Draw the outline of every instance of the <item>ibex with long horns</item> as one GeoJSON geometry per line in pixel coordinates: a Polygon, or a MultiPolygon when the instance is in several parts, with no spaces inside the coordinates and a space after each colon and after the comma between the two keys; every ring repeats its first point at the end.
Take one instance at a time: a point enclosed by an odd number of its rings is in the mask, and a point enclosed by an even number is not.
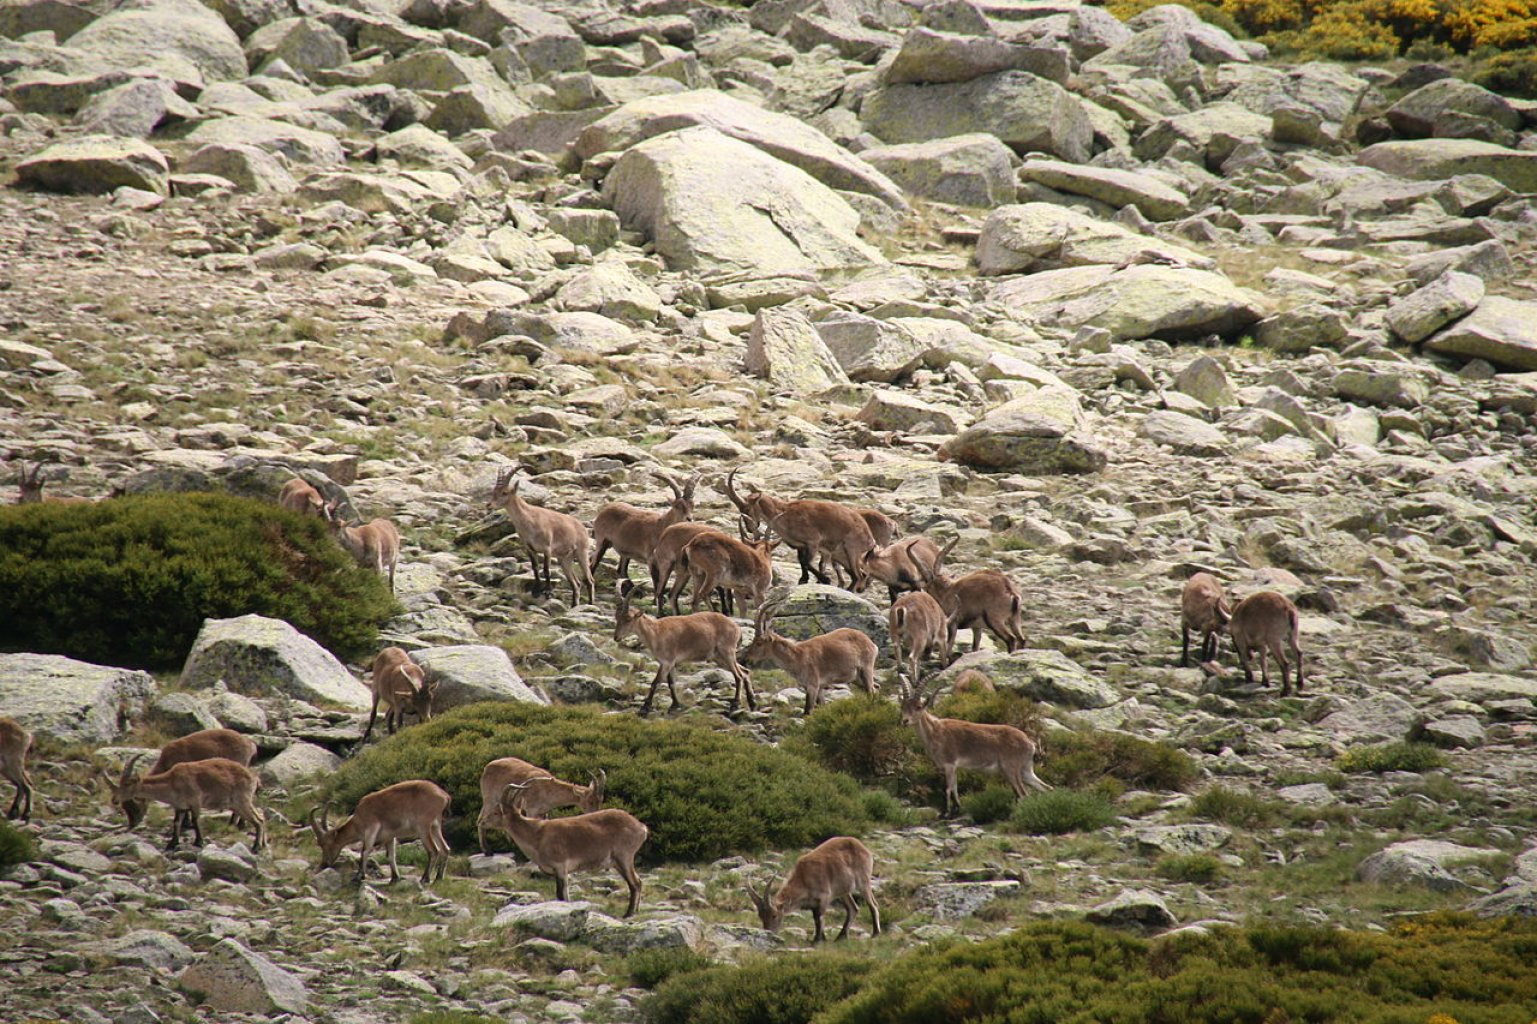
{"type": "Polygon", "coordinates": [[[738,509],[744,536],[771,530],[796,552],[802,572],[799,582],[803,584],[813,575],[823,584],[832,582],[826,572],[812,565],[813,555],[825,554],[848,573],[851,585],[858,586],[863,578],[862,562],[866,553],[877,546],[866,519],[857,510],[836,502],[817,500],[784,501],[754,490],[745,498],[736,493],[733,481],[736,470],[731,470],[726,479],[727,495],[738,509]]]}
{"type": "Polygon", "coordinates": [[[879,690],[875,675],[878,646],[862,631],[845,627],[799,642],[776,633],[771,623],[784,602],[761,607],[754,620],[755,636],[741,657],[744,662],[756,665],[770,660],[792,676],[805,693],[804,713],[808,716],[821,701],[824,690],[837,685],[859,686],[872,695],[879,690]]]}
{"type": "Polygon", "coordinates": [[[342,849],[357,844],[361,847],[354,881],[362,883],[374,848],[382,842],[387,848],[392,884],[399,879],[396,851],[397,840],[416,838],[421,840],[428,855],[421,882],[425,885],[431,881],[435,870],[437,879],[442,877],[451,852],[442,831],[442,819],[451,801],[450,795],[434,783],[424,780],[407,780],[368,794],[358,801],[353,814],[334,829],[329,827],[329,806],[312,810],[307,820],[321,850],[321,868],[330,868],[336,863],[342,849]]]}
{"type": "Polygon", "coordinates": [[[586,593],[592,603],[596,604],[596,588],[588,555],[590,539],[586,526],[573,516],[529,504],[517,494],[522,480],[512,480],[517,471],[515,467],[499,473],[490,498],[490,506],[503,508],[512,522],[530,560],[536,586],[541,585],[548,590],[554,588],[549,568],[552,557],[557,561],[571,589],[573,606],[579,602],[581,593],[586,593]]]}
{"type": "Polygon", "coordinates": [[[637,909],[641,892],[641,883],[634,864],[636,854],[650,835],[647,826],[623,810],[608,809],[562,818],[540,821],[524,815],[516,796],[530,787],[531,783],[512,783],[502,802],[505,827],[517,846],[540,871],[555,876],[558,900],[568,900],[568,876],[573,871],[598,869],[610,863],[619,871],[629,890],[629,901],[623,917],[632,916],[637,909]]]}
{"type": "Polygon", "coordinates": [[[606,551],[612,546],[619,557],[617,574],[620,579],[626,579],[631,558],[649,563],[655,546],[663,530],[669,526],[689,519],[693,513],[695,488],[699,480],[697,475],[681,485],[667,475],[657,474],[672,491],[675,498],[667,509],[660,513],[644,510],[623,502],[610,503],[599,510],[593,525],[593,536],[596,546],[590,568],[594,574],[606,551]]]}
{"type": "Polygon", "coordinates": [[[957,773],[960,768],[999,771],[1019,798],[1026,794],[1026,785],[1045,792],[1052,788],[1037,777],[1034,770],[1037,744],[1021,730],[1009,725],[975,723],[961,720],[936,717],[930,712],[937,690],[925,700],[921,692],[921,684],[915,682],[911,689],[902,685],[901,708],[904,721],[915,728],[921,743],[945,779],[945,808],[947,816],[958,804],[957,773]]]}
{"type": "Polygon", "coordinates": [[[508,786],[515,783],[531,783],[530,788],[522,792],[522,807],[527,817],[545,818],[551,810],[574,805],[585,813],[601,809],[606,781],[606,772],[589,773],[592,782],[586,787],[554,778],[550,772],[515,757],[504,757],[489,762],[483,770],[480,783],[482,806],[477,822],[477,833],[482,853],[490,853],[487,841],[487,829],[494,826],[505,828],[502,798],[508,786]]]}

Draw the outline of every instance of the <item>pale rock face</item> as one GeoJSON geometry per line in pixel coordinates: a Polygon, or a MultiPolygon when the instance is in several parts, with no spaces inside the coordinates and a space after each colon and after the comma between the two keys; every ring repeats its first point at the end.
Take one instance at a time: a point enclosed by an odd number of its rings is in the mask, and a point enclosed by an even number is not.
{"type": "Polygon", "coordinates": [[[1093,141],[1089,114],[1082,101],[1052,81],[1019,71],[1004,71],[960,83],[925,85],[890,85],[867,96],[859,114],[868,131],[887,143],[913,143],[971,133],[989,133],[1017,151],[1038,150],[1075,162],[1085,162],[1091,154],[1093,141]]]}
{"type": "Polygon", "coordinates": [[[85,51],[95,66],[125,69],[146,67],[166,70],[175,78],[190,68],[210,82],[243,78],[248,70],[239,39],[218,15],[192,0],[161,0],[153,4],[117,10],[90,23],[71,37],[70,47],[85,51]]]}
{"type": "Polygon", "coordinates": [[[1052,323],[1059,327],[1101,327],[1118,339],[1232,334],[1262,319],[1265,301],[1257,294],[1236,286],[1217,272],[1146,264],[1121,268],[1100,265],[1047,271],[1000,282],[990,291],[993,297],[1024,323],[1052,323]]]}
{"type": "Polygon", "coordinates": [[[183,669],[180,682],[184,688],[198,689],[212,686],[215,681],[222,680],[231,691],[256,696],[283,694],[305,700],[329,703],[357,710],[367,710],[371,702],[370,692],[329,652],[282,620],[250,615],[237,618],[205,620],[183,669]]]}
{"type": "Polygon", "coordinates": [[[412,660],[426,670],[429,678],[438,680],[438,689],[434,704],[434,713],[467,704],[489,700],[547,704],[548,700],[525,684],[503,648],[487,645],[456,645],[424,649],[412,652],[412,660]]]}
{"type": "Polygon", "coordinates": [[[125,186],[165,196],[169,187],[169,164],[157,148],[142,140],[107,136],[87,136],[53,144],[17,165],[17,176],[21,182],[51,191],[82,193],[104,193],[125,186]]]}
{"type": "Polygon", "coordinates": [[[27,730],[64,742],[107,743],[122,735],[128,723],[142,713],[158,688],[152,676],[145,672],[92,664],[56,655],[21,653],[0,655],[0,714],[15,719],[27,730]]]}
{"type": "Polygon", "coordinates": [[[305,1013],[308,1002],[308,992],[297,976],[232,938],[225,938],[180,973],[177,979],[179,988],[196,995],[199,1002],[220,1011],[259,1014],[268,1014],[281,1011],[297,1014],[305,1013]]]}

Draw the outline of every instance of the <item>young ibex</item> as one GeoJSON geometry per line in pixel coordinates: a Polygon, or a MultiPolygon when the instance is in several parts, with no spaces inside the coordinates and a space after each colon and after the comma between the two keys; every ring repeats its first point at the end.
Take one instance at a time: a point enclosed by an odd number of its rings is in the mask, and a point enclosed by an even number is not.
{"type": "MultiPolygon", "coordinates": [[[[228,760],[248,768],[258,753],[257,744],[247,736],[226,728],[215,728],[195,732],[166,743],[146,775],[156,776],[181,764],[219,758],[228,760]]],[[[124,796],[114,785],[113,803],[122,809],[128,819],[128,829],[136,828],[147,812],[148,800],[124,796]]],[[[238,826],[241,820],[237,812],[234,822],[238,826]]],[[[113,785],[111,778],[106,777],[107,785],[113,785]]],[[[183,827],[191,822],[184,820],[183,827]]]]}
{"type": "Polygon", "coordinates": [[[640,710],[641,715],[649,715],[659,684],[665,680],[671,697],[671,707],[676,708],[679,702],[675,687],[675,669],[679,662],[708,660],[731,672],[736,684],[730,710],[738,709],[744,689],[749,709],[756,710],[756,704],[749,673],[738,662],[736,656],[741,630],[730,618],[716,612],[704,612],[658,619],[630,607],[631,596],[635,591],[634,583],[626,579],[621,586],[616,613],[615,642],[634,634],[658,662],[658,670],[640,710]]]}
{"type": "MultiPolygon", "coordinates": [[[[954,649],[959,629],[970,627],[973,632],[973,651],[978,650],[984,625],[1011,653],[1023,647],[1025,642],[1021,620],[1022,596],[1013,581],[997,570],[979,570],[954,579],[942,573],[929,577],[923,589],[938,602],[948,620],[947,652],[954,649]]],[[[941,558],[955,546],[953,539],[941,552],[941,558]]]]}
{"type": "Polygon", "coordinates": [[[678,562],[680,572],[686,575],[693,589],[691,611],[697,612],[717,590],[723,591],[722,612],[732,614],[734,599],[743,610],[757,607],[773,584],[772,550],[780,544],[778,540],[765,540],[748,543],[724,534],[704,534],[694,538],[681,551],[678,562]]]}
{"type": "Polygon", "coordinates": [[[180,763],[160,773],[133,777],[133,768],[143,755],[134,755],[124,767],[115,794],[124,806],[130,801],[158,801],[168,804],[175,811],[167,849],[176,850],[186,823],[192,824],[195,845],[204,845],[199,816],[204,810],[231,810],[244,822],[254,825],[253,849],[262,850],[266,839],[265,817],[253,802],[261,784],[257,775],[244,765],[225,758],[214,758],[180,763]]]}
{"type": "Polygon", "coordinates": [[[670,525],[661,531],[650,558],[650,570],[652,585],[656,594],[658,615],[665,613],[664,600],[670,599],[673,615],[679,614],[679,598],[688,581],[688,573],[680,571],[672,585],[670,594],[665,594],[684,547],[703,534],[726,536],[721,530],[708,524],[686,521],[670,525]]]}
{"type": "Polygon", "coordinates": [[[1217,658],[1220,646],[1220,635],[1226,628],[1232,616],[1222,584],[1210,573],[1198,572],[1191,576],[1184,586],[1181,599],[1182,621],[1182,646],[1181,667],[1188,665],[1191,631],[1198,632],[1202,637],[1199,658],[1204,663],[1217,658]]]}
{"type": "Polygon", "coordinates": [[[633,916],[638,906],[642,885],[634,864],[635,856],[650,834],[646,826],[624,810],[606,809],[558,819],[538,820],[525,815],[516,796],[530,787],[532,783],[513,783],[508,786],[501,803],[506,830],[518,847],[540,871],[555,876],[558,901],[568,900],[568,876],[573,871],[596,870],[611,862],[623,878],[629,890],[629,900],[624,917],[633,916]]]}
{"type": "Polygon", "coordinates": [[[858,586],[863,578],[862,562],[866,553],[877,546],[866,519],[856,510],[836,502],[813,500],[786,501],[771,497],[756,489],[744,499],[733,488],[734,469],[726,476],[727,495],[739,509],[744,536],[771,530],[796,551],[801,570],[799,583],[804,584],[813,574],[823,584],[832,582],[825,571],[812,565],[812,554],[826,554],[838,566],[847,571],[852,586],[858,586]]]}
{"type": "Polygon", "coordinates": [[[948,633],[946,615],[937,601],[927,593],[917,591],[900,595],[893,603],[888,612],[888,622],[895,660],[900,671],[903,666],[904,649],[908,662],[906,667],[912,678],[917,678],[922,660],[932,651],[938,651],[944,665],[949,663],[953,648],[947,639],[953,635],[948,633]]]}
{"type": "Polygon", "coordinates": [[[824,941],[823,915],[835,901],[842,903],[847,916],[835,941],[845,939],[857,911],[856,895],[862,895],[870,909],[872,935],[882,934],[879,909],[874,897],[872,884],[873,856],[865,845],[853,837],[834,837],[798,858],[783,886],[771,897],[767,883],[760,894],[748,884],[747,889],[765,929],[772,933],[778,931],[787,911],[810,908],[815,926],[814,943],[824,941]]]}
{"type": "Polygon", "coordinates": [[[1296,606],[1282,594],[1271,591],[1262,591],[1248,596],[1237,604],[1228,623],[1228,631],[1244,671],[1247,684],[1254,684],[1250,656],[1251,651],[1258,651],[1264,687],[1269,687],[1267,653],[1273,656],[1281,671],[1282,683],[1281,697],[1292,692],[1287,673],[1287,651],[1296,664],[1296,691],[1301,694],[1303,687],[1303,669],[1300,645],[1300,619],[1296,606]]]}
{"type": "Polygon", "coordinates": [[[367,524],[349,525],[342,519],[337,501],[325,504],[325,513],[333,534],[344,549],[348,551],[361,566],[387,575],[391,591],[394,592],[395,576],[400,550],[400,539],[396,527],[388,519],[376,518],[367,524]]]}
{"type": "Polygon", "coordinates": [[[372,665],[371,685],[373,698],[369,719],[363,739],[368,740],[376,720],[378,708],[382,702],[386,708],[385,728],[391,736],[404,725],[407,712],[414,713],[422,723],[432,718],[432,703],[439,686],[438,680],[428,678],[425,670],[413,661],[403,649],[392,646],[384,649],[376,656],[372,665]]]}
{"type": "Polygon", "coordinates": [[[925,701],[918,683],[911,688],[902,687],[901,708],[904,721],[915,727],[921,743],[945,779],[946,815],[959,803],[956,778],[959,768],[999,771],[1018,797],[1024,797],[1026,784],[1044,792],[1052,788],[1036,776],[1033,765],[1037,747],[1028,735],[1013,726],[975,723],[954,719],[938,718],[929,711],[938,690],[925,701]]]}
{"type": "Polygon", "coordinates": [[[432,880],[435,868],[437,879],[442,877],[451,852],[442,832],[442,819],[450,804],[451,796],[433,782],[409,779],[368,794],[358,801],[353,814],[334,829],[329,827],[329,808],[311,810],[308,821],[321,851],[321,868],[335,866],[342,849],[358,844],[362,847],[353,881],[362,883],[375,847],[383,842],[387,850],[392,884],[399,880],[396,845],[398,840],[415,838],[421,840],[427,853],[427,861],[421,881],[425,885],[432,880]]]}
{"type": "Polygon", "coordinates": [[[508,785],[515,783],[531,783],[530,788],[523,792],[522,807],[527,817],[544,818],[551,810],[574,805],[584,812],[592,812],[601,808],[607,772],[589,773],[592,781],[588,786],[581,786],[554,778],[548,771],[513,756],[490,761],[483,770],[480,783],[482,802],[477,824],[477,833],[482,853],[490,853],[487,841],[487,828],[505,826],[501,802],[508,785]]]}
{"type": "Polygon", "coordinates": [[[925,537],[919,536],[866,552],[861,565],[866,577],[854,590],[863,593],[872,579],[887,585],[889,600],[894,601],[899,593],[922,589],[925,582],[939,575],[943,554],[937,544],[925,537]]]}
{"type": "Polygon", "coordinates": [[[301,515],[308,515],[322,518],[326,518],[326,501],[317,488],[301,477],[295,476],[288,480],[279,491],[278,503],[280,507],[301,515]]]}
{"type": "Polygon", "coordinates": [[[592,569],[588,562],[589,536],[586,526],[573,516],[532,505],[517,495],[522,480],[512,481],[517,467],[498,474],[490,499],[490,506],[503,508],[512,522],[530,560],[536,586],[541,585],[547,590],[554,588],[549,568],[552,556],[558,562],[571,589],[573,606],[580,602],[580,593],[585,593],[596,604],[596,592],[592,569]],[[543,571],[542,581],[540,570],[541,560],[543,571]]]}
{"type": "Polygon", "coordinates": [[[30,820],[33,788],[25,765],[33,740],[32,734],[11,718],[0,716],[0,777],[12,783],[17,788],[12,802],[6,813],[7,819],[30,820]]]}
{"type": "Polygon", "coordinates": [[[784,637],[773,630],[771,621],[783,603],[761,607],[754,620],[755,637],[742,655],[742,660],[750,665],[771,661],[790,674],[804,690],[806,716],[821,702],[823,691],[830,686],[842,685],[859,686],[872,695],[878,692],[875,670],[878,648],[864,632],[850,628],[843,628],[800,642],[784,637]]]}
{"type": "Polygon", "coordinates": [[[629,564],[632,558],[649,563],[657,541],[665,527],[690,519],[694,506],[694,492],[700,477],[695,476],[681,486],[669,476],[657,474],[673,492],[674,499],[665,512],[659,513],[643,510],[624,502],[611,503],[600,509],[594,521],[593,532],[596,548],[591,563],[591,569],[594,574],[606,551],[612,545],[619,557],[617,576],[621,579],[627,578],[629,564]]]}

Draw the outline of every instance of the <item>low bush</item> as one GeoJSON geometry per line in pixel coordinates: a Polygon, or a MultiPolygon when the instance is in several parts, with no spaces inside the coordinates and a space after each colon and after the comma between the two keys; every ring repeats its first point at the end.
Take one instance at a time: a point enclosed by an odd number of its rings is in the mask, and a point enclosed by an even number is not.
{"type": "Polygon", "coordinates": [[[1116,732],[1075,732],[1060,730],[1045,734],[1043,756],[1037,772],[1051,785],[1083,788],[1109,778],[1132,788],[1163,790],[1181,790],[1199,778],[1199,770],[1189,755],[1171,746],[1116,732]]]}
{"type": "Polygon", "coordinates": [[[1160,858],[1155,867],[1158,874],[1162,877],[1173,881],[1206,884],[1216,881],[1222,874],[1223,864],[1218,858],[1209,854],[1188,854],[1186,855],[1168,855],[1160,858]]]}
{"type": "Polygon", "coordinates": [[[1445,766],[1446,760],[1443,754],[1430,744],[1417,742],[1395,742],[1383,744],[1358,747],[1347,751],[1336,759],[1336,767],[1346,773],[1382,773],[1391,771],[1422,772],[1445,766]]]}
{"type": "Polygon", "coordinates": [[[1214,786],[1197,795],[1191,802],[1190,810],[1198,818],[1245,828],[1256,828],[1269,826],[1279,821],[1281,809],[1276,801],[1241,790],[1222,786],[1214,786]]]}
{"type": "Polygon", "coordinates": [[[792,745],[808,748],[808,753],[826,768],[849,775],[867,784],[892,783],[905,793],[914,778],[923,774],[929,762],[922,750],[914,729],[903,723],[899,707],[891,699],[865,694],[856,694],[846,699],[825,704],[815,710],[792,745]]]}
{"type": "Polygon", "coordinates": [[[1537,48],[1528,47],[1494,55],[1480,64],[1473,76],[1473,81],[1483,87],[1506,96],[1530,99],[1537,99],[1537,48]]]}
{"type": "Polygon", "coordinates": [[[409,1018],[410,1024],[498,1024],[500,1019],[465,1011],[445,1011],[440,1010],[424,1012],[416,1014],[409,1018]]]}
{"type": "Polygon", "coordinates": [[[1010,787],[1003,785],[991,785],[984,789],[962,795],[960,801],[961,809],[978,824],[985,824],[1009,818],[1017,798],[1010,787]]]}
{"type": "Polygon", "coordinates": [[[711,966],[712,962],[709,958],[687,947],[663,947],[637,950],[627,958],[627,967],[631,983],[636,986],[652,990],[663,982],[676,975],[702,970],[711,966]]]}
{"type": "Polygon", "coordinates": [[[38,856],[35,842],[30,834],[14,826],[8,821],[0,818],[0,868],[33,861],[38,856]]]}
{"type": "Polygon", "coordinates": [[[323,523],[253,500],[212,493],[120,497],[82,505],[49,503],[0,507],[0,649],[60,654],[92,662],[153,670],[181,666],[204,620],[253,613],[283,619],[341,657],[355,657],[374,649],[378,625],[397,608],[384,579],[358,567],[327,533],[323,523]]]}
{"type": "Polygon", "coordinates": [[[405,779],[429,778],[452,794],[448,838],[457,849],[475,845],[475,821],[480,808],[479,779],[486,762],[514,755],[571,780],[585,780],[590,769],[607,771],[607,805],[628,810],[648,826],[651,836],[639,855],[644,862],[706,860],[764,849],[804,849],[836,834],[859,834],[868,822],[863,794],[853,780],[827,771],[798,756],[698,722],[645,720],[628,714],[604,714],[590,708],[500,703],[461,707],[382,741],[345,763],[329,784],[327,795],[345,809],[370,792],[405,779]]]}
{"type": "Polygon", "coordinates": [[[937,716],[958,719],[971,722],[1009,725],[1020,729],[1033,737],[1040,736],[1043,716],[1039,704],[1016,691],[1005,688],[994,691],[967,691],[949,694],[936,702],[934,712],[937,716]]]}
{"type": "Polygon", "coordinates": [[[640,1004],[641,1018],[648,1024],[808,1024],[816,1015],[855,992],[875,965],[866,960],[826,954],[784,956],[748,962],[740,966],[720,967],[679,975],[661,984],[655,993],[640,1004]]]}
{"type": "Polygon", "coordinates": [[[1111,823],[1116,817],[1113,807],[1103,794],[1092,791],[1083,792],[1059,789],[1048,792],[1032,794],[1016,803],[1010,818],[1012,827],[1017,831],[1032,834],[1061,834],[1070,832],[1095,830],[1111,823]]]}

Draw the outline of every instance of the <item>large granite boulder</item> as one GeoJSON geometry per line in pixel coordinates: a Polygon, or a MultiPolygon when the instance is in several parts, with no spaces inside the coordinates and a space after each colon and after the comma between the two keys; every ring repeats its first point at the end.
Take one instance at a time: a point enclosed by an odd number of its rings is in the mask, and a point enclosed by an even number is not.
{"type": "Polygon", "coordinates": [[[418,650],[411,653],[412,660],[426,670],[429,678],[437,682],[438,690],[434,703],[435,712],[484,701],[512,701],[537,704],[549,704],[543,695],[529,687],[521,678],[504,648],[487,645],[455,645],[418,650]]]}
{"type": "Polygon", "coordinates": [[[916,369],[932,346],[928,339],[920,337],[895,320],[883,320],[857,313],[836,310],[815,322],[813,326],[831,354],[852,381],[892,383],[916,369]]]}
{"type": "Polygon", "coordinates": [[[1390,305],[1386,313],[1385,322],[1395,335],[1410,343],[1420,342],[1448,324],[1462,317],[1476,308],[1486,294],[1483,279],[1471,274],[1450,271],[1390,305]]]}
{"type": "Polygon", "coordinates": [[[1068,163],[1063,161],[1034,158],[1025,162],[1019,173],[1021,179],[1038,183],[1059,191],[1087,197],[1117,208],[1133,206],[1152,221],[1167,221],[1189,216],[1191,210],[1191,200],[1182,192],[1144,173],[1068,163]]]}
{"type": "Polygon", "coordinates": [[[221,679],[229,690],[252,696],[287,696],[315,703],[332,704],[355,710],[367,710],[371,703],[370,689],[356,679],[336,657],[285,621],[253,615],[227,619],[209,619],[204,622],[183,669],[179,683],[185,688],[205,689],[221,679]]]}
{"type": "Polygon", "coordinates": [[[977,469],[1018,471],[1028,473],[1093,473],[1105,467],[1108,457],[1087,432],[1077,393],[1063,387],[1044,387],[991,410],[941,449],[942,456],[977,469]]]}
{"type": "Polygon", "coordinates": [[[1470,139],[1422,139],[1381,142],[1363,149],[1357,156],[1358,163],[1402,178],[1433,181],[1450,179],[1458,175],[1479,174],[1492,178],[1516,192],[1528,193],[1537,192],[1537,151],[1511,149],[1489,142],[1470,139]]]}
{"type": "Polygon", "coordinates": [[[1418,839],[1396,843],[1364,859],[1357,868],[1356,877],[1363,882],[1404,885],[1427,888],[1440,892],[1471,888],[1450,870],[1460,863],[1499,856],[1500,850],[1471,847],[1436,839],[1418,839]]]}
{"type": "Polygon", "coordinates": [[[916,27],[905,34],[898,52],[883,72],[886,84],[923,84],[967,82],[986,75],[1006,71],[1025,71],[1062,83],[1067,81],[1069,66],[1066,53],[1060,49],[1013,42],[990,35],[976,35],[937,31],[928,27],[916,27]]]}
{"type": "Polygon", "coordinates": [[[69,38],[70,48],[82,51],[94,69],[124,69],[144,68],[164,71],[175,79],[186,81],[189,69],[208,82],[245,78],[248,69],[239,38],[216,13],[194,0],[155,0],[122,7],[91,22],[69,38]]]}
{"type": "Polygon", "coordinates": [[[1473,311],[1425,340],[1424,347],[1428,350],[1467,359],[1484,359],[1499,368],[1524,372],[1537,370],[1537,302],[1516,300],[1499,296],[1484,296],[1473,311]]]}
{"type": "Polygon", "coordinates": [[[1135,156],[1146,161],[1156,161],[1177,147],[1183,151],[1198,154],[1206,168],[1215,170],[1244,142],[1261,144],[1269,137],[1272,126],[1271,117],[1253,112],[1234,103],[1217,102],[1192,112],[1165,117],[1154,124],[1137,138],[1134,148],[1135,156]]]}
{"type": "Polygon", "coordinates": [[[308,995],[305,985],[297,976],[232,938],[225,938],[185,969],[177,979],[178,987],[192,996],[195,1002],[223,1013],[240,1013],[266,1016],[277,1013],[304,1014],[307,1008],[308,995]]]}
{"type": "Polygon", "coordinates": [[[978,133],[930,141],[872,148],[861,151],[861,157],[895,182],[907,193],[931,200],[965,206],[989,208],[1014,200],[1017,190],[1011,151],[993,135],[978,133]]]}
{"type": "Polygon", "coordinates": [[[298,189],[298,182],[288,170],[285,158],[275,153],[253,145],[241,143],[211,143],[198,148],[185,158],[180,167],[182,173],[215,175],[232,182],[240,191],[288,193],[298,189]]]}
{"type": "Polygon", "coordinates": [[[1120,267],[1143,262],[1211,269],[1213,262],[1197,252],[1052,203],[1034,202],[995,208],[983,224],[976,248],[976,262],[983,275],[1025,273],[1069,267],[1107,264],[1120,267]]]}
{"type": "Polygon", "coordinates": [[[101,135],[90,135],[55,143],[17,164],[16,171],[19,183],[50,191],[72,193],[108,193],[125,186],[165,196],[169,188],[169,166],[165,157],[153,146],[139,139],[101,135]]]}
{"type": "Polygon", "coordinates": [[[1375,743],[1407,740],[1423,719],[1423,715],[1405,699],[1389,692],[1380,692],[1348,704],[1319,721],[1316,727],[1329,733],[1341,743],[1375,743]]]}
{"type": "MultiPolygon", "coordinates": [[[[942,685],[953,683],[960,674],[969,670],[979,671],[998,686],[1015,689],[1032,699],[1068,708],[1087,709],[1108,707],[1122,699],[1113,685],[1095,676],[1061,652],[1042,649],[1023,649],[1011,653],[980,651],[964,654],[939,674],[938,680],[942,685]]],[[[958,644],[965,644],[965,634],[958,638],[958,644]]]]}
{"type": "Polygon", "coordinates": [[[153,677],[145,672],[92,664],[57,655],[19,653],[0,655],[0,714],[15,719],[26,729],[65,743],[103,744],[117,739],[125,732],[129,722],[141,714],[158,689],[153,677]]]}
{"type": "Polygon", "coordinates": [[[1004,71],[961,83],[888,85],[871,93],[860,107],[860,118],[870,132],[887,143],[911,143],[974,133],[991,133],[1018,152],[1040,151],[1074,162],[1086,162],[1092,154],[1093,124],[1083,101],[1053,81],[1020,71],[1004,71]]]}
{"type": "Polygon", "coordinates": [[[1027,324],[1066,329],[1088,326],[1104,328],[1120,340],[1156,337],[1168,340],[1233,334],[1261,320],[1265,310],[1263,297],[1235,285],[1219,273],[1196,269],[1140,264],[1123,268],[1100,265],[1053,270],[1001,281],[992,287],[990,297],[1027,324]]]}
{"type": "Polygon", "coordinates": [[[1432,137],[1441,134],[1437,129],[1448,111],[1489,121],[1509,131],[1520,130],[1523,122],[1522,114],[1504,97],[1465,80],[1449,77],[1428,83],[1402,97],[1385,111],[1384,116],[1400,136],[1411,139],[1432,137]]]}
{"type": "Polygon", "coordinates": [[[247,116],[234,116],[204,121],[188,134],[186,142],[196,145],[221,144],[250,145],[271,153],[277,153],[296,163],[320,166],[336,166],[344,163],[344,154],[340,141],[333,135],[266,118],[247,116]]]}
{"type": "Polygon", "coordinates": [[[815,394],[849,382],[849,378],[827,347],[809,319],[798,310],[782,307],[767,307],[757,312],[748,340],[745,361],[746,372],[770,382],[775,388],[797,394],[815,394]]]}

